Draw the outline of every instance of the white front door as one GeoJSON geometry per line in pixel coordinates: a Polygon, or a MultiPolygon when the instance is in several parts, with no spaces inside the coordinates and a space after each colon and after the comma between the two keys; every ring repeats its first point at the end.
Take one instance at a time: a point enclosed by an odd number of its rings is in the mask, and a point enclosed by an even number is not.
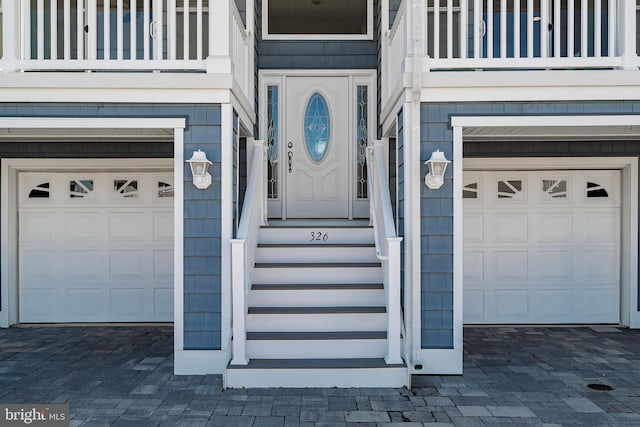
{"type": "Polygon", "coordinates": [[[286,218],[347,218],[349,214],[350,183],[349,162],[349,86],[349,77],[288,77],[286,85],[286,122],[283,142],[286,208],[286,218]]]}

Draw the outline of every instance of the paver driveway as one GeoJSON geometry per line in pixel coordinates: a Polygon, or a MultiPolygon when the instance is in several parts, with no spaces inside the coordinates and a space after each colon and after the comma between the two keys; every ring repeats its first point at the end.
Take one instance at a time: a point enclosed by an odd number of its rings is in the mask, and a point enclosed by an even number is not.
{"type": "Polygon", "coordinates": [[[0,330],[0,403],[67,403],[71,405],[72,425],[127,425],[294,426],[389,425],[402,422],[404,426],[433,425],[479,426],[487,425],[640,425],[640,331],[612,328],[465,328],[465,372],[463,376],[413,376],[413,389],[278,389],[222,390],[220,376],[172,376],[172,327],[130,327],[23,327],[0,330]],[[595,391],[586,386],[594,383],[614,386],[614,391],[595,391]]]}

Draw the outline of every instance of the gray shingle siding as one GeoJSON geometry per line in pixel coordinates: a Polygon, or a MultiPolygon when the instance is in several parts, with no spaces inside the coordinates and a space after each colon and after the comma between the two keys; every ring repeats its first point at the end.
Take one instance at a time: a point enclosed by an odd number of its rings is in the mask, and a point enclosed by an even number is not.
{"type": "MultiPolygon", "coordinates": [[[[448,168],[444,186],[438,190],[430,190],[421,184],[421,231],[422,349],[453,348],[453,204],[452,168],[448,168]]],[[[421,176],[425,175],[427,171],[423,162],[429,158],[432,151],[438,149],[444,151],[447,158],[452,159],[452,130],[449,124],[452,115],[553,115],[600,114],[640,114],[640,102],[495,102],[491,103],[422,103],[421,108],[421,176]]],[[[554,141],[499,141],[495,142],[464,142],[463,157],[610,156],[640,156],[640,141],[582,141],[576,142],[554,141]]],[[[640,295],[638,295],[638,306],[640,309],[640,295]]]]}
{"type": "MultiPolygon", "coordinates": [[[[84,117],[88,118],[121,117],[184,117],[187,121],[184,137],[184,158],[190,158],[194,150],[203,149],[213,164],[210,169],[213,180],[212,186],[206,190],[198,190],[192,185],[191,172],[187,166],[184,171],[184,319],[185,326],[184,343],[186,349],[220,349],[220,317],[221,216],[220,186],[221,182],[221,109],[219,105],[201,104],[173,104],[169,105],[81,103],[72,104],[50,103],[8,103],[0,105],[0,117],[84,117]]],[[[74,142],[10,141],[0,143],[0,157],[41,158],[173,158],[173,142],[143,142],[137,141],[95,142],[88,138],[74,142]]]]}

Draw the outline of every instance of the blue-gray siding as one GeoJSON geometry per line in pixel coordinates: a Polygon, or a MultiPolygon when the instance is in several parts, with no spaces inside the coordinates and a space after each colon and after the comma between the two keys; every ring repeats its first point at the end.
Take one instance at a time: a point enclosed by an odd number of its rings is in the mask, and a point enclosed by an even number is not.
{"type": "MultiPolygon", "coordinates": [[[[220,190],[221,170],[220,166],[221,116],[219,105],[191,104],[160,105],[156,104],[124,104],[82,103],[70,104],[52,103],[30,104],[0,104],[0,117],[82,117],[91,118],[102,117],[184,117],[188,120],[184,135],[184,155],[186,159],[190,158],[194,150],[203,149],[213,164],[210,170],[214,184],[207,190],[198,190],[192,185],[190,168],[185,167],[184,178],[184,296],[185,349],[220,349],[220,283],[221,215],[220,190]]],[[[0,157],[52,158],[173,158],[173,141],[140,142],[121,140],[114,142],[97,142],[87,139],[70,142],[51,142],[40,140],[28,142],[7,141],[0,143],[0,157]]]]}
{"type": "MultiPolygon", "coordinates": [[[[422,338],[422,348],[453,348],[453,220],[452,199],[453,195],[452,168],[448,168],[444,186],[438,190],[430,190],[421,184],[421,240],[422,338]]],[[[449,124],[452,115],[521,115],[640,114],[640,102],[497,102],[493,103],[422,103],[421,108],[421,164],[430,157],[431,152],[436,149],[442,150],[448,158],[452,159],[452,130],[449,124]]],[[[499,141],[495,142],[465,142],[463,150],[464,157],[601,156],[640,156],[640,141],[533,141],[529,142],[499,141]]],[[[426,174],[426,166],[422,165],[421,175],[426,174]]],[[[640,309],[640,295],[638,295],[638,306],[640,309]]]]}

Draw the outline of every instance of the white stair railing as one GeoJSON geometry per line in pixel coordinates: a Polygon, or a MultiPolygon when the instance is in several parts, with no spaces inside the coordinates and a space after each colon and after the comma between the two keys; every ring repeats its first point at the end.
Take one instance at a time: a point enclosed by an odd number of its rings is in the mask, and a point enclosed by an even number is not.
{"type": "Polygon", "coordinates": [[[401,331],[400,278],[400,245],[402,238],[397,236],[393,217],[387,176],[386,171],[382,141],[374,141],[373,145],[367,148],[367,158],[368,190],[370,205],[370,214],[374,229],[375,244],[377,256],[381,260],[384,274],[384,286],[386,298],[386,306],[388,319],[387,324],[387,339],[388,347],[385,359],[387,364],[396,364],[403,363],[401,355],[401,331]]]}
{"type": "Polygon", "coordinates": [[[264,173],[266,157],[266,146],[263,141],[256,140],[253,147],[249,174],[243,207],[237,232],[236,238],[231,240],[232,268],[232,320],[233,340],[232,345],[233,357],[230,363],[234,365],[246,365],[249,361],[246,355],[246,328],[247,302],[251,284],[251,272],[254,264],[259,227],[266,224],[266,197],[264,173]]]}

